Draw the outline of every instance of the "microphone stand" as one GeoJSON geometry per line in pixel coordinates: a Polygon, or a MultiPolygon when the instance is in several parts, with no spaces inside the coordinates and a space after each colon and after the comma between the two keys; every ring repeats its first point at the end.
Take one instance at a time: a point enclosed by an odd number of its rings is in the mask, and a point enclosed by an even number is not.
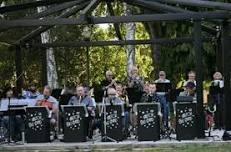
{"type": "Polygon", "coordinates": [[[106,115],[106,111],[107,113],[106,106],[106,100],[105,102],[106,94],[106,89],[104,90],[103,105],[102,109],[103,113],[103,118],[104,116],[103,120],[104,119],[103,123],[104,127],[104,133],[103,131],[104,135],[103,137],[102,135],[102,140],[103,142],[107,142],[108,140],[112,142],[116,142],[116,140],[111,138],[107,136],[107,130],[106,126],[107,128],[106,122],[107,124],[106,115]]]}
{"type": "Polygon", "coordinates": [[[11,142],[11,115],[10,108],[11,98],[9,95],[8,100],[8,118],[9,116],[8,123],[8,144],[12,143],[11,142]]]}

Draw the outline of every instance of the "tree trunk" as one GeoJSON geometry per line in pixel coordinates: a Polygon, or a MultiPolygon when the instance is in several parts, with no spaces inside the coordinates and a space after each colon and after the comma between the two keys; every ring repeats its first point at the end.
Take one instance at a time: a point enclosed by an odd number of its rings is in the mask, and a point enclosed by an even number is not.
{"type": "MultiPolygon", "coordinates": [[[[51,88],[55,89],[53,88],[58,88],[58,79],[56,67],[56,63],[55,59],[54,52],[53,48],[48,48],[46,51],[47,70],[47,78],[48,84],[51,88]]],[[[52,40],[50,36],[50,32],[48,29],[48,31],[41,33],[41,39],[42,43],[50,43],[52,40]]],[[[38,13],[43,11],[46,10],[46,7],[38,7],[37,9],[38,13]]]]}
{"type": "MultiPolygon", "coordinates": [[[[160,70],[160,54],[161,46],[158,44],[151,44],[151,53],[153,68],[154,68],[153,73],[154,78],[157,78],[158,76],[158,74],[160,70]]],[[[151,39],[153,39],[160,38],[161,32],[160,24],[157,22],[155,23],[149,23],[145,24],[145,26],[147,30],[149,33],[151,39]]]]}
{"type": "MultiPolygon", "coordinates": [[[[127,62],[127,74],[130,75],[130,72],[132,68],[135,64],[135,46],[133,45],[128,45],[126,46],[127,62]]],[[[128,40],[134,40],[135,38],[135,23],[128,23],[125,25],[126,35],[125,39],[128,40]]],[[[132,13],[132,7],[126,4],[125,5],[125,15],[131,15],[132,13]]]]}

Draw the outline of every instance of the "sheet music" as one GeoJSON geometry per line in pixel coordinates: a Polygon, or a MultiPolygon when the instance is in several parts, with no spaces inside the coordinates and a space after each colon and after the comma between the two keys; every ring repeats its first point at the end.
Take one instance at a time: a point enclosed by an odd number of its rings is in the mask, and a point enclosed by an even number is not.
{"type": "MultiPolygon", "coordinates": [[[[11,99],[10,100],[10,105],[27,105],[28,107],[35,106],[36,102],[36,99],[19,99],[13,98],[11,99]]],[[[0,102],[0,111],[7,111],[8,109],[9,99],[2,99],[0,102]]]]}

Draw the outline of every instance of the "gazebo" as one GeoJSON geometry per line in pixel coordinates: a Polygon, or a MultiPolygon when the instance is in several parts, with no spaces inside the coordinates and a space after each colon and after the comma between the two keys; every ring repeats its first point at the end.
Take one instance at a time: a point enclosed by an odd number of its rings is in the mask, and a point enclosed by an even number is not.
{"type": "MultiPolygon", "coordinates": [[[[2,19],[0,21],[0,31],[4,32],[13,28],[30,27],[36,27],[31,32],[23,36],[15,42],[6,42],[13,45],[15,50],[16,56],[15,61],[16,65],[17,85],[18,88],[22,88],[23,82],[20,76],[22,72],[22,59],[21,54],[24,48],[29,46],[38,48],[61,47],[77,47],[84,46],[88,47],[112,45],[128,45],[151,44],[160,44],[193,43],[196,55],[196,69],[197,75],[196,79],[197,83],[197,106],[198,130],[198,137],[204,138],[204,130],[203,126],[204,122],[203,117],[203,77],[202,54],[203,50],[202,45],[204,41],[209,41],[213,40],[217,41],[217,48],[216,52],[217,58],[218,70],[222,71],[224,75],[224,80],[225,124],[226,130],[231,130],[231,121],[230,116],[231,102],[229,101],[231,98],[231,71],[230,24],[229,22],[230,18],[231,4],[229,3],[198,0],[119,0],[130,5],[140,7],[149,10],[150,14],[144,14],[124,16],[116,16],[112,7],[114,0],[41,0],[26,3],[0,7],[0,13],[3,14],[8,12],[12,12],[25,9],[34,8],[41,6],[51,6],[46,10],[27,17],[23,16],[19,19],[10,20],[2,19]],[[33,42],[33,39],[39,36],[43,32],[57,25],[89,25],[100,24],[103,23],[113,23],[118,39],[114,41],[87,41],[65,42],[58,42],[41,44],[33,42]],[[154,21],[176,21],[184,21],[186,25],[193,25],[193,35],[189,35],[188,37],[170,38],[164,38],[140,40],[123,40],[119,28],[119,23],[140,22],[152,22],[154,21]],[[108,7],[110,16],[102,17],[90,16],[91,12],[103,1],[108,7]],[[206,11],[194,12],[187,8],[207,8],[205,10],[212,10],[210,11],[206,11]],[[64,10],[68,10],[57,17],[46,17],[52,14],[63,11],[64,10]],[[80,15],[76,18],[71,17],[75,13],[80,12],[80,15]],[[207,22],[213,25],[213,27],[209,27],[203,24],[207,22]],[[201,33],[205,31],[207,36],[205,36],[201,33]]],[[[43,84],[46,84],[46,60],[42,62],[43,84]]]]}

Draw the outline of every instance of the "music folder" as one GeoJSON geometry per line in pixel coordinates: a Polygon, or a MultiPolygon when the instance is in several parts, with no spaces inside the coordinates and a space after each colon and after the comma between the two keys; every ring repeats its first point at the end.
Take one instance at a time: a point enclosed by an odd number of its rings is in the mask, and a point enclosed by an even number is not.
{"type": "Polygon", "coordinates": [[[156,92],[169,92],[169,91],[171,88],[171,83],[155,83],[156,85],[156,92]]]}

